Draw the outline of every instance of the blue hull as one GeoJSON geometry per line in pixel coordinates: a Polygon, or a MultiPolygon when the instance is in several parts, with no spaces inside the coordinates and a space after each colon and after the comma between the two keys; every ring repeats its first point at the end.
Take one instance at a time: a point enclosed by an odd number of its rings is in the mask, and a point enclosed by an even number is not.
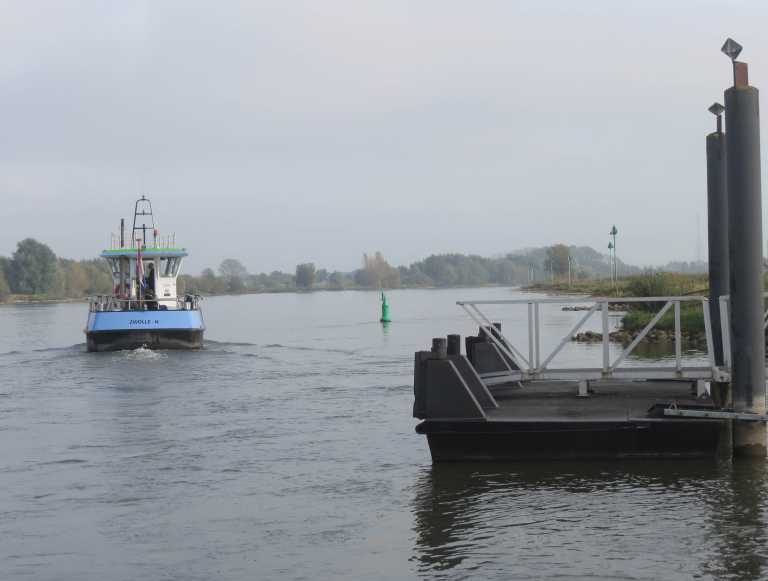
{"type": "Polygon", "coordinates": [[[89,351],[110,351],[126,349],[133,349],[144,346],[154,349],[198,349],[202,347],[203,335],[205,328],[201,312],[197,310],[158,310],[156,311],[102,311],[90,312],[86,329],[87,347],[89,351]]]}

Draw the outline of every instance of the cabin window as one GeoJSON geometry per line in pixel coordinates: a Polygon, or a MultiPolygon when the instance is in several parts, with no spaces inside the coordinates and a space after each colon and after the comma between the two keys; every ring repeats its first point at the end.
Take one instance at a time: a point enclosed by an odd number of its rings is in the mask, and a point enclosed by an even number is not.
{"type": "Polygon", "coordinates": [[[120,271],[119,265],[119,261],[117,257],[113,258],[109,258],[108,261],[113,275],[118,275],[120,271]]]}
{"type": "Polygon", "coordinates": [[[166,277],[172,277],[176,276],[179,268],[180,262],[180,257],[164,257],[160,259],[160,272],[161,276],[166,277]]]}

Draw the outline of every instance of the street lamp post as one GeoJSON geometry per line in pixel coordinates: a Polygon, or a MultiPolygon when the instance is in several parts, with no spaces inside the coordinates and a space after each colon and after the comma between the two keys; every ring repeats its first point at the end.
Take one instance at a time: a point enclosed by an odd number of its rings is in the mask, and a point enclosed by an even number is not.
{"type": "Polygon", "coordinates": [[[614,251],[613,253],[614,245],[610,240],[608,244],[609,255],[609,259],[610,277],[612,284],[614,283],[614,251]]]}
{"type": "Polygon", "coordinates": [[[612,236],[613,254],[613,265],[614,273],[613,271],[614,283],[618,282],[617,281],[618,275],[618,270],[616,248],[616,236],[618,231],[615,225],[613,225],[611,231],[608,233],[612,236]]]}

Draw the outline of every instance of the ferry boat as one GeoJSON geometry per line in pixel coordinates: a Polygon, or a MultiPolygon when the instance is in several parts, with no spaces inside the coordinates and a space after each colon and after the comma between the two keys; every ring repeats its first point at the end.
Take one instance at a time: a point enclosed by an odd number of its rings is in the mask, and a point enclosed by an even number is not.
{"type": "Polygon", "coordinates": [[[113,279],[113,294],[90,297],[88,320],[85,331],[88,351],[112,351],[144,347],[152,349],[198,349],[202,347],[205,327],[200,306],[201,297],[191,294],[177,295],[177,280],[183,258],[187,256],[186,249],[175,246],[175,235],[160,237],[155,222],[150,200],[144,196],[135,202],[133,224],[128,242],[125,236],[125,220],[121,219],[119,239],[113,233],[110,247],[99,255],[108,261],[113,279]]]}

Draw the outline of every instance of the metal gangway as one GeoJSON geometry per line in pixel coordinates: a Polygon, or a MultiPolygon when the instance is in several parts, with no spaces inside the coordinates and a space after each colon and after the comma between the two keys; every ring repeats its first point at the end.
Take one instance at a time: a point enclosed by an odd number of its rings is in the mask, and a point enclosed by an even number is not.
{"type": "MultiPolygon", "coordinates": [[[[720,311],[722,328],[724,365],[718,366],[716,362],[708,297],[701,296],[678,296],[603,298],[575,298],[569,297],[502,300],[458,301],[458,305],[477,323],[496,347],[513,365],[507,364],[507,371],[481,377],[488,386],[518,381],[557,380],[585,382],[608,379],[631,380],[678,380],[728,382],[730,378],[729,296],[720,297],[720,311]],[[617,356],[611,357],[610,339],[611,325],[609,317],[612,305],[625,305],[639,303],[663,305],[645,326],[617,356]],[[594,315],[600,316],[602,331],[602,365],[598,367],[555,367],[553,362],[594,315]],[[674,313],[674,365],[625,365],[628,358],[671,308],[674,313]],[[681,307],[682,303],[699,303],[702,310],[706,342],[705,364],[685,360],[682,347],[683,331],[681,321],[681,307]],[[546,351],[541,347],[545,327],[542,323],[542,305],[577,305],[588,305],[585,313],[567,333],[561,337],[554,348],[546,351]],[[527,307],[527,347],[517,345],[502,333],[481,308],[493,306],[527,307]]],[[[768,313],[765,314],[764,327],[768,325],[768,313]]]]}

